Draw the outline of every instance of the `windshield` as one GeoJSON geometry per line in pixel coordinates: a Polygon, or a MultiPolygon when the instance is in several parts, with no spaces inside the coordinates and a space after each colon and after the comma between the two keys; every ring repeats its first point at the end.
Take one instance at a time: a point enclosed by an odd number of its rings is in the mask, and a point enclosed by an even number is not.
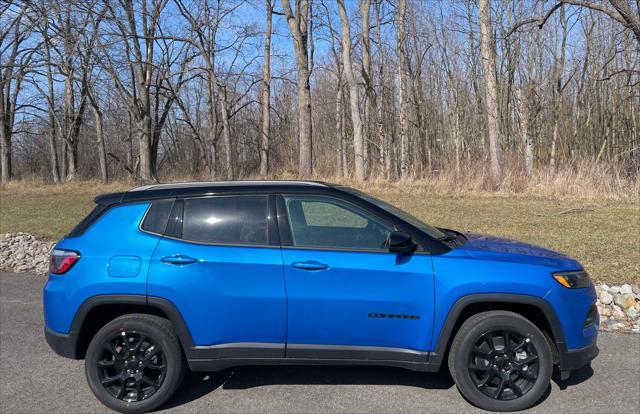
{"type": "Polygon", "coordinates": [[[410,214],[386,202],[355,189],[348,187],[337,187],[340,189],[357,196],[398,217],[406,222],[428,234],[430,236],[436,239],[446,238],[448,236],[440,230],[421,221],[410,214]]]}

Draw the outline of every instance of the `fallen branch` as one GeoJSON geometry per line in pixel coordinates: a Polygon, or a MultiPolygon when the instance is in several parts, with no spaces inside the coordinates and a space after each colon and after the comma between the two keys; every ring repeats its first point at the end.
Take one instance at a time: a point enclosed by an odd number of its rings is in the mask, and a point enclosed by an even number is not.
{"type": "Polygon", "coordinates": [[[557,216],[574,213],[591,212],[598,210],[594,208],[571,208],[552,214],[535,214],[536,216],[543,217],[552,217],[557,216]]]}

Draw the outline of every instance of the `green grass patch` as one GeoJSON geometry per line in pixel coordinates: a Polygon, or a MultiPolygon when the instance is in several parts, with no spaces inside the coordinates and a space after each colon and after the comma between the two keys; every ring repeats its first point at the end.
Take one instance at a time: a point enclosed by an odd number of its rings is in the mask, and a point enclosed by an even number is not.
{"type": "MultiPolygon", "coordinates": [[[[596,280],[612,284],[628,282],[640,282],[640,209],[636,200],[552,199],[520,195],[515,196],[483,194],[453,195],[432,194],[415,186],[409,187],[368,184],[366,191],[407,211],[426,222],[437,226],[490,234],[522,240],[566,253],[580,261],[596,280]]],[[[94,183],[84,183],[59,186],[30,185],[13,185],[0,191],[0,233],[21,231],[34,234],[44,239],[54,240],[60,238],[81,220],[93,207],[93,197],[98,194],[126,189],[128,185],[116,184],[105,187],[94,183]]]]}

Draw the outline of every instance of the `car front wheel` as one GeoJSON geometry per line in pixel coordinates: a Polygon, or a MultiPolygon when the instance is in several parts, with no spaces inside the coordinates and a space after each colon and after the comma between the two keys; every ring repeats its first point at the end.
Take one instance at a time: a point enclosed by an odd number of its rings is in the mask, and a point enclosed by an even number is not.
{"type": "Polygon", "coordinates": [[[451,374],[462,395],[473,404],[485,410],[498,411],[517,411],[531,407],[538,401],[549,386],[553,365],[551,349],[543,333],[531,322],[519,314],[505,311],[490,311],[475,315],[466,320],[457,332],[451,347],[448,363],[451,374]]]}
{"type": "Polygon", "coordinates": [[[109,408],[124,413],[137,413],[150,411],[160,406],[170,398],[180,384],[185,370],[180,345],[169,321],[159,317],[143,314],[128,314],[115,319],[103,327],[93,338],[88,348],[85,363],[85,372],[90,388],[98,399],[109,408]]]}

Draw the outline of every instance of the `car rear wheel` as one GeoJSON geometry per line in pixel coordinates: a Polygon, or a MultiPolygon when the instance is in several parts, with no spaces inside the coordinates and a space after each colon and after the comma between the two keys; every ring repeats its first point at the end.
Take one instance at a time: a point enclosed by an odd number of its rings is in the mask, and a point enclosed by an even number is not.
{"type": "Polygon", "coordinates": [[[160,406],[171,397],[180,384],[185,369],[181,349],[177,338],[169,321],[159,317],[143,314],[129,314],[115,319],[106,325],[93,337],[86,354],[85,371],[90,388],[98,399],[109,408],[125,413],[136,413],[150,411],[160,406]]]}
{"type": "Polygon", "coordinates": [[[465,321],[457,332],[451,347],[448,363],[451,374],[462,395],[473,404],[485,410],[498,411],[516,411],[531,407],[538,401],[549,386],[553,365],[551,349],[544,335],[533,323],[516,313],[504,311],[491,311],[474,315],[465,321]]]}

